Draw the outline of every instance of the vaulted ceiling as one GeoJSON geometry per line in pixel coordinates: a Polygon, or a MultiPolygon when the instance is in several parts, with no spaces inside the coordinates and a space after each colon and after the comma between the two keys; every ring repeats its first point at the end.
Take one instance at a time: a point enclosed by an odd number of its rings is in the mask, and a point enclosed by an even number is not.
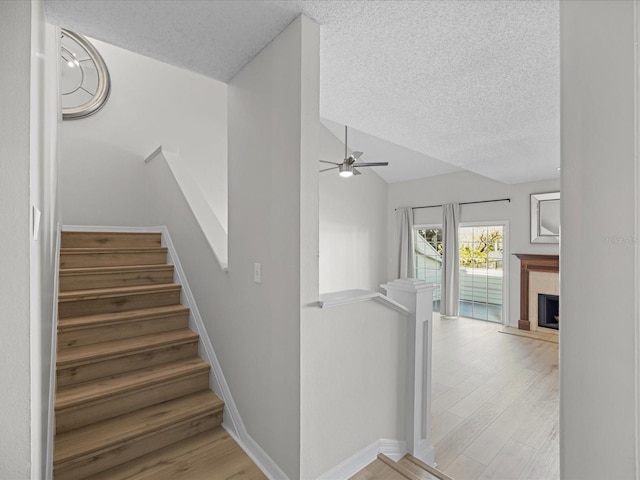
{"type": "Polygon", "coordinates": [[[366,161],[390,161],[390,167],[375,169],[388,183],[465,169],[510,184],[558,177],[560,151],[559,110],[559,0],[385,0],[215,0],[45,0],[48,21],[86,35],[225,82],[229,80],[301,12],[321,24],[321,117],[330,130],[342,139],[344,124],[351,126],[350,147],[365,152],[366,161]]]}

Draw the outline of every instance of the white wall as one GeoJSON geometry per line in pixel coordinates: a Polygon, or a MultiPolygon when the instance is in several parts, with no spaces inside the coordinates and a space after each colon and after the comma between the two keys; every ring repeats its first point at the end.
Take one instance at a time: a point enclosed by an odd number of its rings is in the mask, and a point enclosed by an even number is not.
{"type": "Polygon", "coordinates": [[[57,209],[55,188],[57,123],[55,119],[57,98],[55,70],[58,61],[53,28],[45,24],[42,2],[0,2],[0,16],[3,20],[0,38],[6,47],[0,54],[2,65],[11,65],[0,76],[0,102],[2,109],[0,120],[0,215],[3,223],[0,229],[0,242],[5,252],[2,263],[3,274],[0,283],[0,303],[3,307],[0,361],[3,367],[0,402],[0,478],[14,479],[43,478],[45,472],[46,438],[53,300],[53,282],[57,209]],[[32,237],[30,206],[35,204],[42,212],[41,230],[36,243],[32,237]]]}
{"type": "MultiPolygon", "coordinates": [[[[379,291],[379,285],[386,282],[387,231],[387,184],[370,168],[361,168],[362,175],[345,178],[340,177],[336,170],[320,174],[319,179],[320,192],[319,241],[320,255],[319,272],[320,276],[319,283],[320,292],[331,292],[356,288],[379,291]]],[[[324,125],[320,125],[320,159],[339,162],[344,158],[344,143],[335,137],[324,125]]],[[[320,168],[330,167],[326,164],[320,164],[320,168]]]]}
{"type": "MultiPolygon", "coordinates": [[[[362,168],[362,175],[344,179],[334,171],[318,174],[317,156],[304,164],[310,168],[307,182],[302,184],[303,198],[309,200],[303,214],[304,219],[302,248],[309,247],[308,252],[302,255],[302,287],[306,292],[306,301],[303,293],[301,324],[301,427],[300,478],[307,480],[316,478],[379,439],[402,439],[404,435],[404,402],[406,317],[374,301],[324,309],[316,308],[317,293],[357,288],[377,291],[386,278],[387,232],[387,185],[373,170],[362,168]],[[310,199],[320,186],[315,206],[310,199]]],[[[344,144],[319,122],[320,159],[339,161],[344,157],[344,144]]]]}
{"type": "Polygon", "coordinates": [[[562,192],[561,299],[562,333],[560,339],[560,445],[561,477],[565,479],[638,479],[635,404],[637,380],[635,369],[635,331],[638,319],[635,304],[638,291],[635,283],[637,234],[636,211],[638,198],[635,177],[638,166],[634,151],[637,126],[634,120],[635,92],[634,1],[576,1],[560,3],[561,63],[562,192]]]}
{"type": "MultiPolygon", "coordinates": [[[[308,245],[302,246],[302,202],[307,201],[317,209],[317,183],[307,199],[302,187],[315,179],[308,163],[318,158],[317,137],[319,78],[319,26],[308,19],[299,16],[229,82],[229,281],[234,292],[233,319],[217,327],[232,342],[223,348],[229,362],[223,367],[232,380],[235,398],[249,432],[291,479],[298,478],[300,471],[300,341],[301,303],[307,294],[307,283],[302,280],[301,267],[308,245]],[[254,261],[262,264],[262,284],[253,283],[254,261]]],[[[313,261],[317,261],[317,246],[311,245],[313,261]]],[[[314,274],[317,296],[317,268],[314,274]]]]}
{"type": "Polygon", "coordinates": [[[302,429],[301,478],[307,480],[315,479],[379,439],[404,440],[406,361],[406,335],[407,317],[374,301],[368,301],[318,310],[304,321],[302,343],[302,429]]]}
{"type": "Polygon", "coordinates": [[[57,252],[57,228],[59,220],[57,190],[57,163],[58,135],[60,122],[58,79],[59,50],[57,29],[46,22],[43,1],[32,2],[31,45],[31,123],[30,200],[42,213],[37,241],[31,241],[31,389],[31,406],[32,478],[46,478],[47,472],[51,470],[47,460],[47,441],[52,441],[54,432],[48,417],[54,413],[48,410],[55,386],[51,380],[54,374],[55,366],[52,360],[52,348],[55,320],[54,293],[55,285],[54,281],[57,252]]]}
{"type": "MultiPolygon", "coordinates": [[[[509,225],[509,259],[505,259],[509,269],[509,297],[508,320],[510,325],[517,326],[520,315],[520,282],[519,278],[520,262],[513,254],[519,253],[558,254],[559,249],[557,244],[530,244],[530,194],[555,191],[560,190],[559,180],[509,185],[466,171],[407,182],[389,184],[388,219],[388,276],[389,280],[397,278],[397,224],[395,208],[409,206],[435,205],[451,202],[467,202],[505,198],[511,198],[511,202],[501,202],[460,206],[460,222],[494,222],[507,221],[509,225]]],[[[442,208],[414,210],[414,225],[442,224],[442,208]]]]}
{"type": "Polygon", "coordinates": [[[12,48],[3,48],[0,57],[2,64],[12,68],[4,68],[0,80],[0,103],[2,107],[0,118],[0,196],[0,217],[3,225],[0,229],[0,244],[5,252],[2,262],[3,274],[0,278],[0,303],[4,310],[0,319],[3,333],[0,337],[0,363],[2,367],[2,394],[0,398],[0,469],[0,478],[30,479],[30,425],[31,421],[30,396],[30,220],[29,172],[30,144],[29,140],[30,122],[30,42],[31,6],[29,2],[1,2],[0,9],[3,25],[0,31],[0,41],[12,48]]]}
{"type": "Polygon", "coordinates": [[[197,181],[223,227],[227,229],[227,86],[222,83],[96,40],[91,40],[104,59],[111,76],[111,94],[104,108],[90,117],[64,122],[62,128],[60,173],[61,199],[65,224],[144,225],[147,198],[143,187],[148,179],[141,161],[161,144],[168,150],[179,152],[181,161],[186,162],[190,173],[197,181]]]}

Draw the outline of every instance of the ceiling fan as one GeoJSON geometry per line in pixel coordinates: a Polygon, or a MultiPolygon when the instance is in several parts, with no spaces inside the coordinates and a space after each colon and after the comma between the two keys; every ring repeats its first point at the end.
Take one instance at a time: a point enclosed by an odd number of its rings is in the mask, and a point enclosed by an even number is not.
{"type": "Polygon", "coordinates": [[[353,167],[357,166],[359,168],[363,167],[382,166],[387,166],[389,162],[368,162],[370,163],[362,162],[356,163],[363,154],[363,152],[357,151],[353,152],[352,155],[348,155],[347,146],[348,127],[345,125],[345,159],[340,163],[324,160],[320,160],[320,162],[334,165],[336,166],[320,170],[320,173],[331,170],[338,169],[339,171],[339,175],[343,177],[349,177],[353,175],[359,175],[362,173],[353,167]]]}

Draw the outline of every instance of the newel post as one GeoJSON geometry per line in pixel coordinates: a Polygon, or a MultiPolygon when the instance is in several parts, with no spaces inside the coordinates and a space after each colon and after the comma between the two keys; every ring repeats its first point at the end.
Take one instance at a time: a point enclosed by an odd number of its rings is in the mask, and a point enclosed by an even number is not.
{"type": "Polygon", "coordinates": [[[380,286],[387,291],[387,296],[406,307],[410,312],[407,329],[407,371],[406,394],[406,437],[408,453],[434,466],[434,449],[431,443],[431,390],[432,340],[432,324],[433,290],[437,287],[422,280],[412,279],[399,279],[380,286]]]}

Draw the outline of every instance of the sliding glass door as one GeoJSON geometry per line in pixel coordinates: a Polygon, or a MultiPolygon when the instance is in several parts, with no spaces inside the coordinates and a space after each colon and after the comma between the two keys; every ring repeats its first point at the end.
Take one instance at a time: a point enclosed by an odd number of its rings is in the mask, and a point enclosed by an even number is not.
{"type": "Polygon", "coordinates": [[[503,319],[504,255],[503,243],[504,227],[500,225],[459,226],[460,272],[459,280],[460,302],[460,315],[465,317],[474,318],[502,323],[503,319]]]}
{"type": "MultiPolygon", "coordinates": [[[[460,316],[503,323],[505,280],[505,247],[506,226],[502,224],[464,224],[459,227],[459,264],[460,316]]],[[[416,277],[440,286],[442,275],[442,228],[438,225],[415,228],[415,255],[416,277]]],[[[434,290],[434,311],[440,311],[440,288],[434,290]]]]}

